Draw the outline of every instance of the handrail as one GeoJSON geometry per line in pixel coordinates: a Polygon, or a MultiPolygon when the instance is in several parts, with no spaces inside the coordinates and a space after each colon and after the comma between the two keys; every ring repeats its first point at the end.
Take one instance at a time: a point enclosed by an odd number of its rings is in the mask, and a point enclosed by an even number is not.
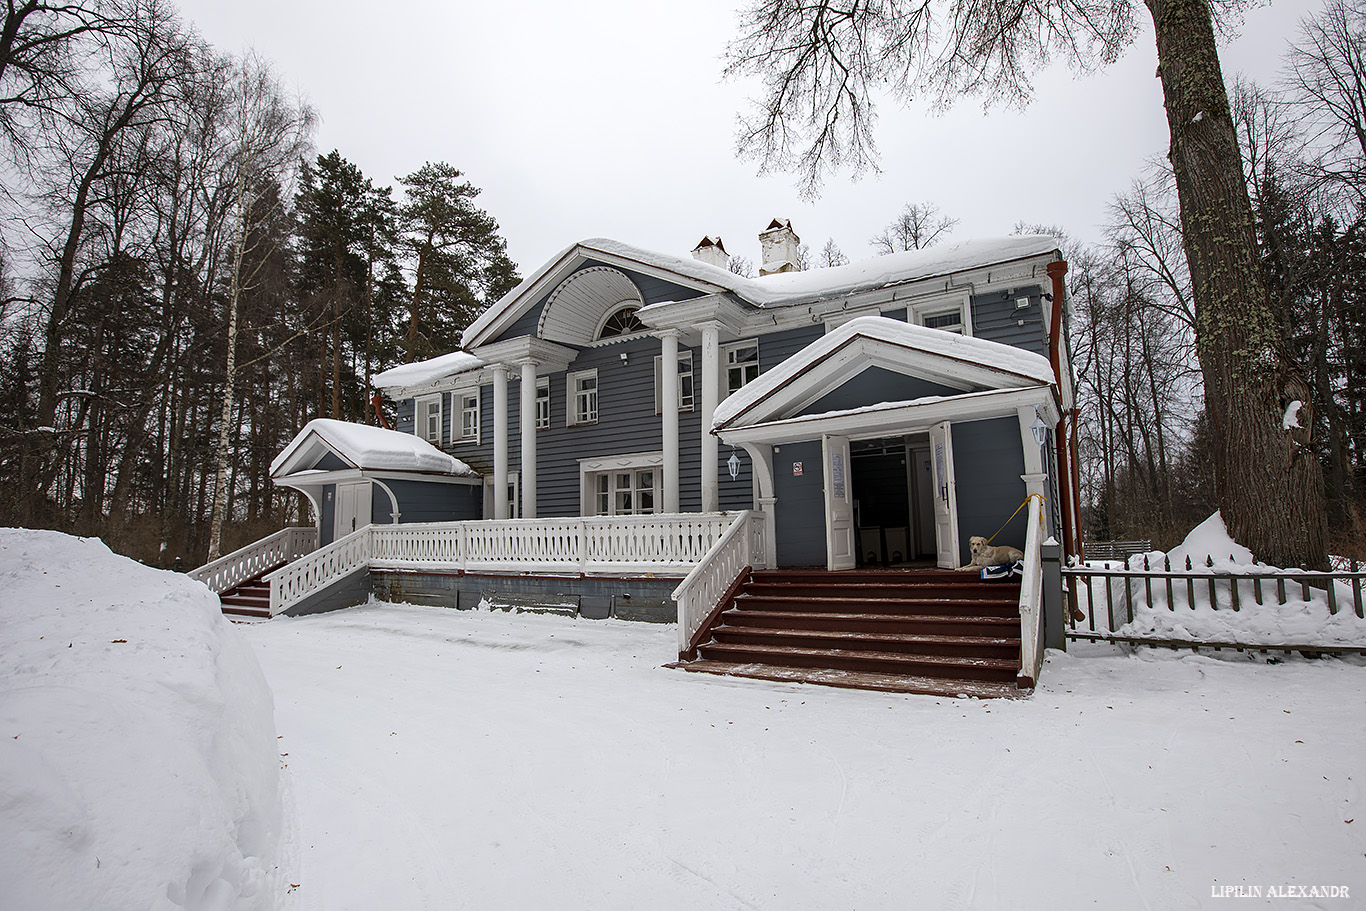
{"type": "Polygon", "coordinates": [[[270,614],[274,616],[335,581],[369,566],[372,552],[371,533],[375,526],[367,525],[269,574],[266,578],[270,584],[270,614]]]}
{"type": "Polygon", "coordinates": [[[756,511],[742,511],[671,594],[678,607],[678,638],[680,655],[689,651],[692,641],[732,584],[747,567],[763,566],[766,551],[764,515],[756,511]]]}
{"type": "Polygon", "coordinates": [[[272,615],[287,609],[321,588],[360,569],[377,568],[461,572],[617,573],[682,574],[695,568],[745,513],[690,513],[614,517],[560,518],[369,525],[270,574],[272,615]]]}
{"type": "Polygon", "coordinates": [[[1027,525],[1027,533],[1024,551],[1023,571],[1019,599],[1019,609],[1021,628],[1021,668],[1019,674],[1019,682],[1022,687],[1032,687],[1037,683],[1042,659],[1040,644],[1042,632],[1042,579],[1041,546],[1043,519],[1038,497],[1031,497],[1027,525]]]}
{"type": "Polygon", "coordinates": [[[265,571],[292,561],[317,548],[317,529],[313,527],[287,527],[220,558],[186,573],[188,577],[204,583],[217,594],[221,594],[265,571]]]}

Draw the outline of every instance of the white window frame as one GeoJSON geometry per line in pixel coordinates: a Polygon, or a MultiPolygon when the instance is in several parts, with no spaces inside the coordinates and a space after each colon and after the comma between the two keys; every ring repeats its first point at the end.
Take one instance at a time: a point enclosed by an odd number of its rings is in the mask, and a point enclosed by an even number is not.
{"type": "MultiPolygon", "coordinates": [[[[696,385],[693,367],[693,352],[689,349],[683,349],[678,352],[679,375],[677,409],[681,412],[690,412],[694,410],[696,397],[696,385]],[[686,362],[686,370],[681,369],[686,362]]],[[[655,384],[654,401],[656,414],[662,414],[663,375],[662,370],[662,355],[655,355],[654,360],[654,372],[655,384]]]]}
{"type": "Polygon", "coordinates": [[[597,368],[567,374],[566,417],[566,426],[597,424],[600,405],[597,368]],[[590,379],[594,382],[591,391],[580,389],[580,382],[590,379]],[[582,396],[584,407],[580,408],[582,396]]]}
{"type": "Polygon", "coordinates": [[[456,390],[453,394],[453,409],[458,397],[459,436],[455,436],[457,427],[453,424],[452,429],[453,442],[479,444],[481,439],[481,387],[470,389],[456,390]],[[467,422],[467,418],[472,416],[472,421],[467,422]],[[473,405],[469,404],[472,399],[473,405]]]}
{"type": "Polygon", "coordinates": [[[748,339],[722,346],[720,350],[723,370],[722,377],[722,395],[723,399],[744,386],[758,378],[761,373],[761,369],[759,365],[759,344],[758,339],[748,339]],[[732,363],[732,353],[753,347],[755,354],[754,362],[732,363]],[[733,391],[730,384],[732,370],[740,370],[741,382],[733,391]],[[751,366],[755,369],[754,376],[747,380],[743,378],[745,369],[751,366]]]}
{"type": "Polygon", "coordinates": [[[550,380],[548,376],[537,378],[535,406],[535,428],[539,430],[551,428],[551,403],[550,380]]]}
{"type": "MultiPolygon", "coordinates": [[[[520,471],[509,471],[507,477],[508,488],[507,493],[509,499],[507,518],[514,519],[521,517],[521,504],[520,471]]],[[[484,475],[483,497],[484,519],[491,520],[495,514],[494,509],[494,499],[495,483],[492,475],[484,475]]]]}
{"type": "Polygon", "coordinates": [[[435,446],[441,447],[443,440],[443,426],[444,394],[439,393],[414,398],[414,434],[435,446]],[[435,406],[435,434],[431,433],[431,421],[432,415],[430,407],[434,402],[435,406]]]}
{"type": "MultiPolygon", "coordinates": [[[[939,298],[935,300],[912,304],[908,308],[908,319],[914,325],[926,326],[926,319],[952,313],[959,315],[962,336],[972,337],[972,333],[970,297],[966,294],[956,300],[939,298]]],[[[960,330],[940,328],[940,331],[959,332],[960,330]]]]}
{"type": "Polygon", "coordinates": [[[613,515],[648,515],[663,511],[663,452],[645,452],[580,460],[580,487],[581,493],[580,516],[613,515]],[[621,482],[623,476],[630,478],[630,511],[621,510],[621,495],[627,491],[621,482]],[[641,509],[640,493],[647,491],[650,495],[651,503],[649,509],[641,509]],[[648,487],[642,487],[640,483],[644,472],[652,472],[648,487]],[[607,479],[606,491],[600,488],[602,477],[607,479]],[[606,511],[601,511],[604,497],[606,495],[606,511]]]}

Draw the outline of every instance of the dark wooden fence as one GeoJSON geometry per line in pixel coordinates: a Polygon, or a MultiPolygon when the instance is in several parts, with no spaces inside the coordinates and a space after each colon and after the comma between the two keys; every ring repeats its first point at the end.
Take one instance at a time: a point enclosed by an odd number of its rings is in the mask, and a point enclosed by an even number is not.
{"type": "Polygon", "coordinates": [[[1152,550],[1151,540],[1143,539],[1141,540],[1121,540],[1086,542],[1085,547],[1085,557],[1089,560],[1126,560],[1131,556],[1148,552],[1152,550]]]}
{"type": "MultiPolygon", "coordinates": [[[[1359,618],[1366,619],[1362,587],[1366,575],[1353,559],[1347,571],[1320,572],[1252,568],[1216,569],[1212,556],[1194,566],[1189,558],[1175,568],[1166,556],[1155,566],[1145,554],[1140,568],[1122,564],[1062,566],[1070,612],[1066,635],[1068,639],[1118,642],[1193,649],[1300,652],[1306,654],[1366,654],[1364,645],[1326,645],[1292,641],[1268,642],[1217,641],[1204,639],[1116,632],[1134,622],[1136,607],[1150,610],[1189,611],[1206,606],[1215,611],[1254,610],[1271,602],[1281,607],[1294,601],[1325,601],[1330,616],[1349,609],[1359,618]],[[1077,607],[1084,611],[1085,618],[1077,621],[1077,607]]],[[[1088,547],[1088,558],[1095,552],[1088,547]]]]}

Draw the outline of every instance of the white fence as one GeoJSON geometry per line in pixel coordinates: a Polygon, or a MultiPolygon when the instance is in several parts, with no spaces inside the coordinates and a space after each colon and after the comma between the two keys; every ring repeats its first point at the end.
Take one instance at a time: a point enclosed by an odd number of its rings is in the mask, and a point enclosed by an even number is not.
{"type": "Polygon", "coordinates": [[[733,527],[748,517],[749,513],[712,513],[608,517],[532,519],[367,526],[270,574],[272,615],[286,610],[309,595],[350,574],[368,568],[423,570],[438,572],[559,573],[590,575],[620,573],[683,575],[698,565],[733,527]]]}
{"type": "Polygon", "coordinates": [[[203,582],[215,593],[221,594],[270,569],[295,560],[317,548],[317,529],[310,527],[289,527],[187,573],[190,578],[203,582]]]}
{"type": "Polygon", "coordinates": [[[673,593],[678,609],[678,639],[680,656],[693,648],[693,638],[697,635],[729,588],[746,568],[763,568],[767,550],[765,517],[763,513],[752,511],[741,512],[731,526],[712,546],[673,593]]]}

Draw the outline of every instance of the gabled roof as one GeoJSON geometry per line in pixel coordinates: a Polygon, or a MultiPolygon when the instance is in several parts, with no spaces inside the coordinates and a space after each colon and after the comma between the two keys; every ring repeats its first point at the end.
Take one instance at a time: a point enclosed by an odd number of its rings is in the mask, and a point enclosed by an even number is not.
{"type": "Polygon", "coordinates": [[[363,470],[416,472],[430,474],[478,477],[477,473],[463,462],[443,452],[415,435],[375,427],[328,419],[316,419],[309,422],[273,461],[270,468],[271,478],[278,478],[313,469],[321,458],[330,453],[343,461],[348,467],[363,470]]]}
{"type": "Polygon", "coordinates": [[[923,378],[970,394],[986,390],[1037,387],[1054,383],[1053,369],[1046,358],[1019,348],[881,317],[860,317],[848,322],[815,341],[731,395],[714,412],[712,430],[719,431],[794,417],[800,410],[871,366],[923,378]]]}
{"type": "Polygon", "coordinates": [[[728,292],[742,301],[760,309],[798,305],[1052,253],[1060,249],[1057,239],[1040,234],[981,240],[965,240],[924,249],[896,253],[838,267],[785,273],[750,279],[686,256],[677,256],[639,248],[605,238],[589,239],[567,248],[482,313],[463,333],[462,345],[469,350],[492,340],[568,275],[588,261],[598,261],[654,275],[705,293],[728,292]]]}

